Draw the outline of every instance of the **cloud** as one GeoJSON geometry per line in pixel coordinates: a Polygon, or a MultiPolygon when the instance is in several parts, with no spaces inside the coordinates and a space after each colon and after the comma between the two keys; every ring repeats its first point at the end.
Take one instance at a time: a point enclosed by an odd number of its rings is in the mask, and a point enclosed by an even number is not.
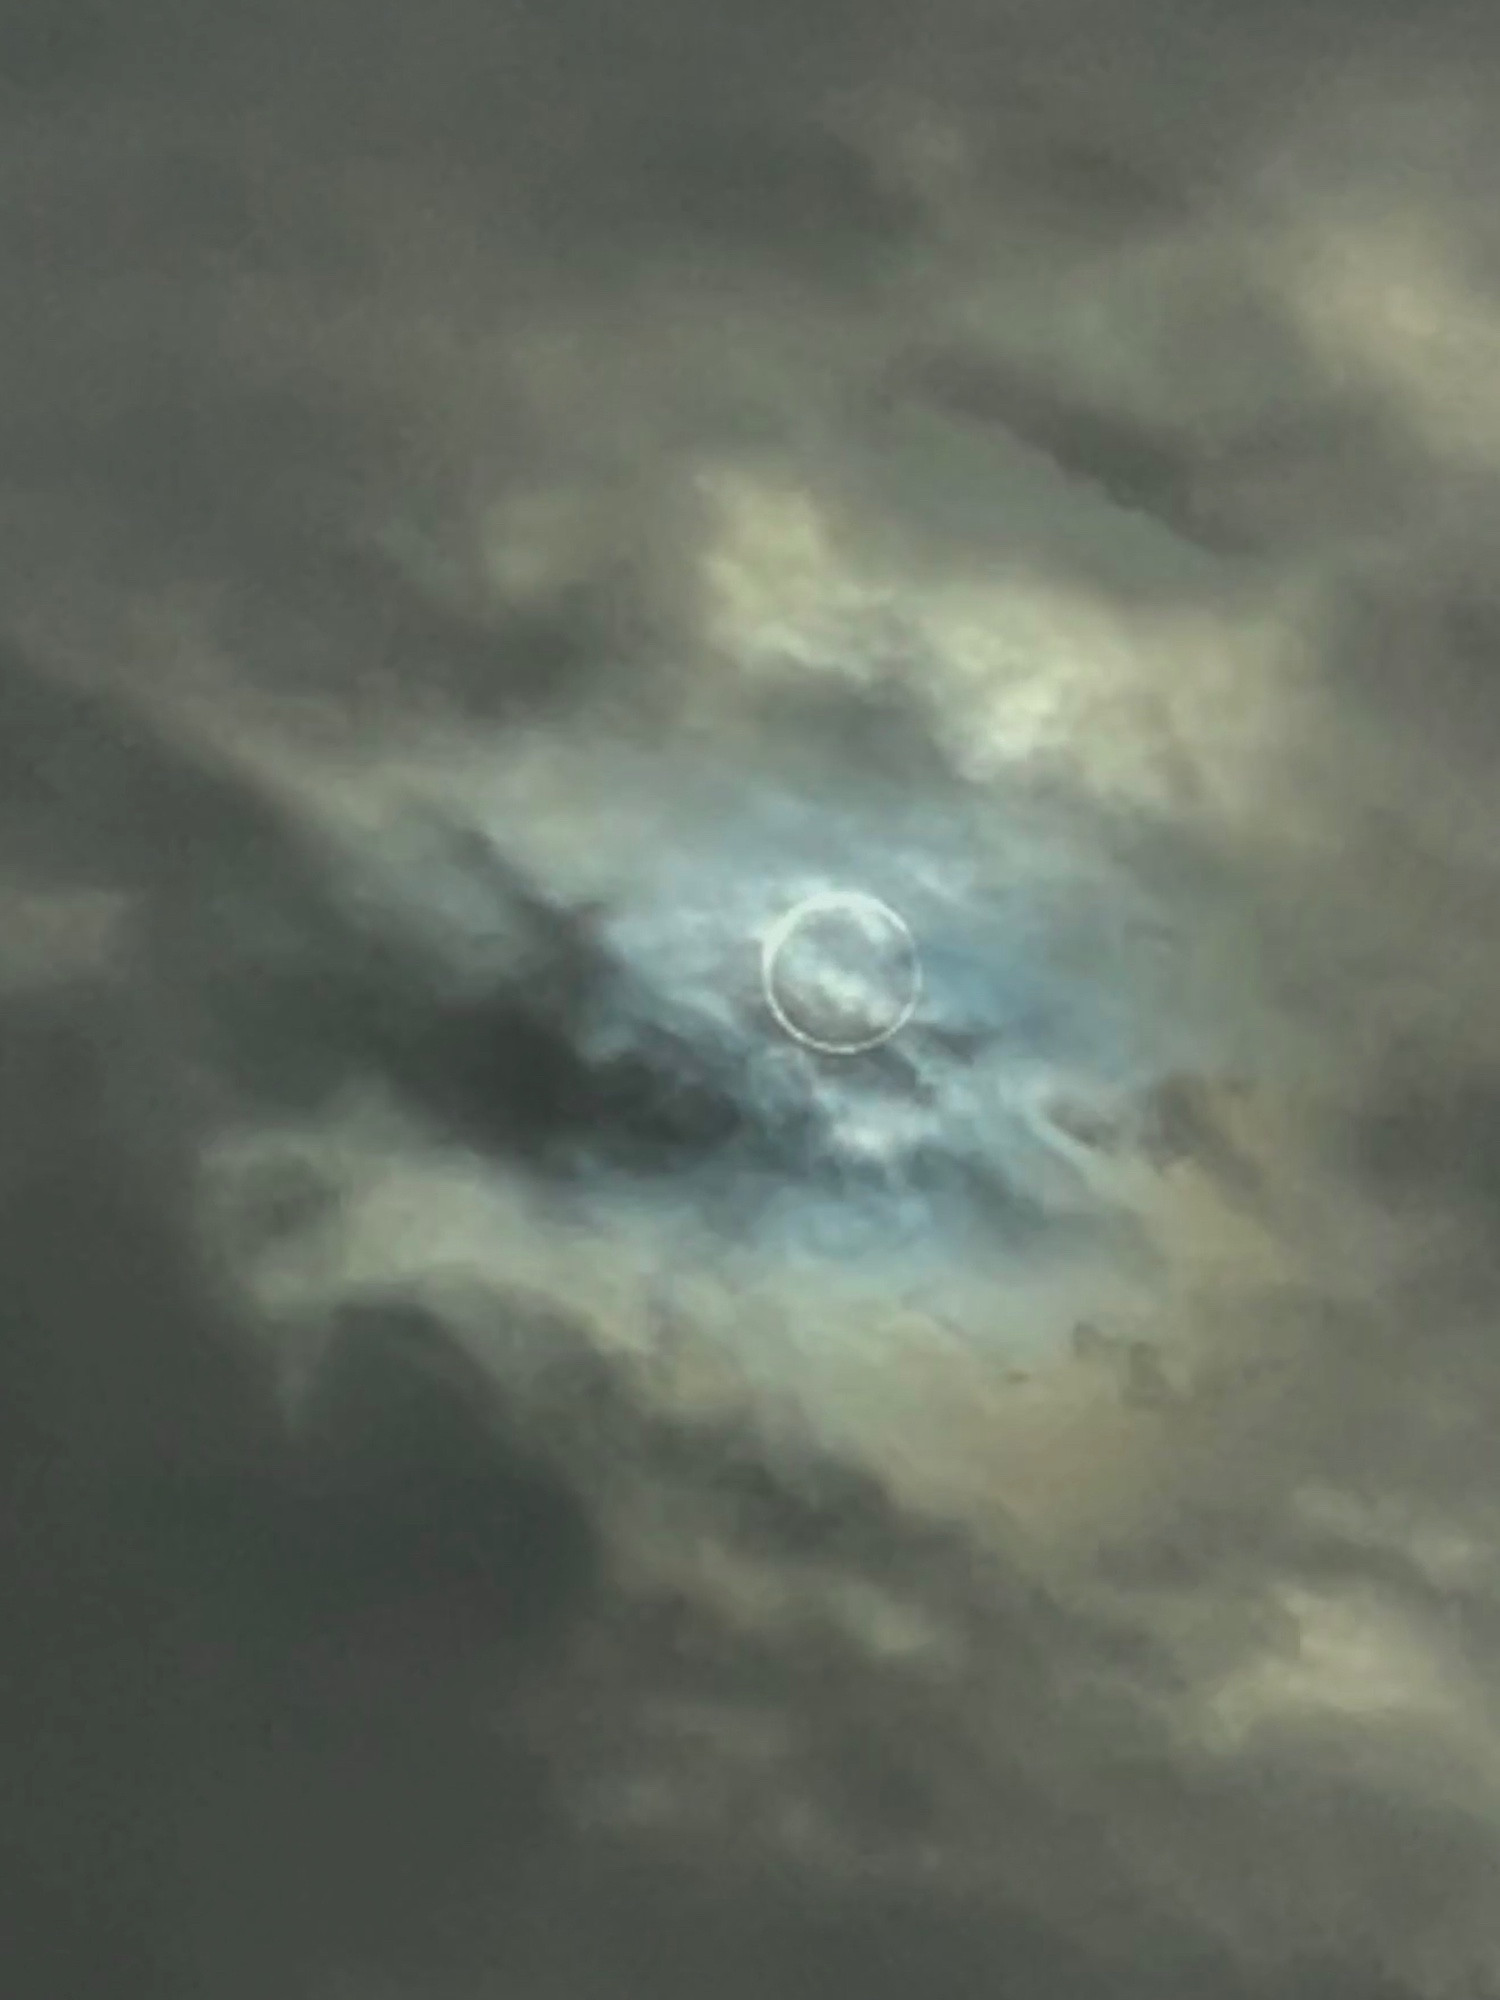
{"type": "Polygon", "coordinates": [[[323,0],[304,12],[29,24],[7,89],[0,495],[10,546],[0,667],[0,1158],[8,1328],[2,1408],[6,1929],[49,1992],[424,1994],[928,1989],[1444,1999],[1493,1986],[1495,1001],[1493,47],[1461,10],[1014,8],[895,17],[807,8],[372,12],[323,0]],[[877,1062],[841,1069],[779,1040],[754,988],[756,929],[805,892],[846,884],[886,896],[920,939],[927,1009],[877,1062]]]}

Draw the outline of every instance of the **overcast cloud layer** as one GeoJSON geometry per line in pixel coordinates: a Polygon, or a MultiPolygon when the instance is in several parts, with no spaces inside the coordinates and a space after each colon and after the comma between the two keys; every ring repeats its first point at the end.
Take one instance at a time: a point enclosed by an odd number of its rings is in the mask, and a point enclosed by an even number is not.
{"type": "Polygon", "coordinates": [[[1500,158],[1500,31],[1469,7],[976,5],[384,7],[315,0],[293,10],[15,9],[0,41],[0,1110],[5,1322],[0,1403],[0,1939],[16,2000],[697,2000],[896,2000],[1473,2000],[1500,1991],[1500,928],[1500,158]],[[756,938],[800,896],[833,887],[883,896],[922,950],[923,1004],[886,1048],[827,1060],[783,1037],[759,996],[756,938]]]}

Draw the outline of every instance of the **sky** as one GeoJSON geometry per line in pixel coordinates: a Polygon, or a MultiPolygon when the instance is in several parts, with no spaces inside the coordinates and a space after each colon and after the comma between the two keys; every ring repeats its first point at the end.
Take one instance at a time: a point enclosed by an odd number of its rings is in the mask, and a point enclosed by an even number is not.
{"type": "Polygon", "coordinates": [[[108,10],[74,1],[9,17],[0,38],[0,1241],[0,1926],[17,1994],[115,2000],[820,2000],[856,1985],[874,2000],[1480,2000],[1500,1990],[1500,928],[1500,604],[1492,556],[1500,521],[1500,38],[1480,9],[944,0],[930,7],[498,4],[108,10]],[[912,1017],[879,1049],[828,1056],[784,1034],[759,987],[763,941],[802,897],[880,897],[908,929],[923,975],[912,1017]]]}

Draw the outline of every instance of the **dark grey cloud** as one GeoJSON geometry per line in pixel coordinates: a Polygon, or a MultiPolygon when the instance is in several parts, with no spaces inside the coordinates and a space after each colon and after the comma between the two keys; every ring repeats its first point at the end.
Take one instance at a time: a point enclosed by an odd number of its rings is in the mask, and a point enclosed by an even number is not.
{"type": "Polygon", "coordinates": [[[842,6],[374,10],[319,0],[312,10],[65,9],[0,25],[0,499],[9,556],[0,590],[0,1480],[0,1920],[18,1993],[344,1996],[833,1991],[1437,2000],[1495,1989],[1496,1366],[1495,525],[1500,519],[1493,34],[1466,9],[941,6],[901,17],[842,6]],[[927,1010],[879,1061],[844,1070],[780,1044],[754,990],[751,932],[792,895],[847,876],[901,904],[923,938],[927,1010]]]}

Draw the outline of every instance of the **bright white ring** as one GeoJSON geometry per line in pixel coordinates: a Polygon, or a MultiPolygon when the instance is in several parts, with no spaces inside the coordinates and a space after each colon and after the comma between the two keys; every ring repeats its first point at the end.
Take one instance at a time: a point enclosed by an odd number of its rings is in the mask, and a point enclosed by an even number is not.
{"type": "Polygon", "coordinates": [[[811,893],[782,915],[763,935],[761,949],[761,982],[766,1003],[779,1026],[797,1042],[822,1054],[846,1056],[867,1052],[887,1043],[911,1020],[923,993],[920,958],[911,931],[902,918],[877,897],[864,892],[831,890],[811,893]],[[777,963],[782,952],[807,917],[842,912],[877,919],[900,937],[908,967],[907,992],[889,1021],[872,1034],[853,1041],[828,1041],[813,1035],[790,1017],[777,994],[777,963]]]}

